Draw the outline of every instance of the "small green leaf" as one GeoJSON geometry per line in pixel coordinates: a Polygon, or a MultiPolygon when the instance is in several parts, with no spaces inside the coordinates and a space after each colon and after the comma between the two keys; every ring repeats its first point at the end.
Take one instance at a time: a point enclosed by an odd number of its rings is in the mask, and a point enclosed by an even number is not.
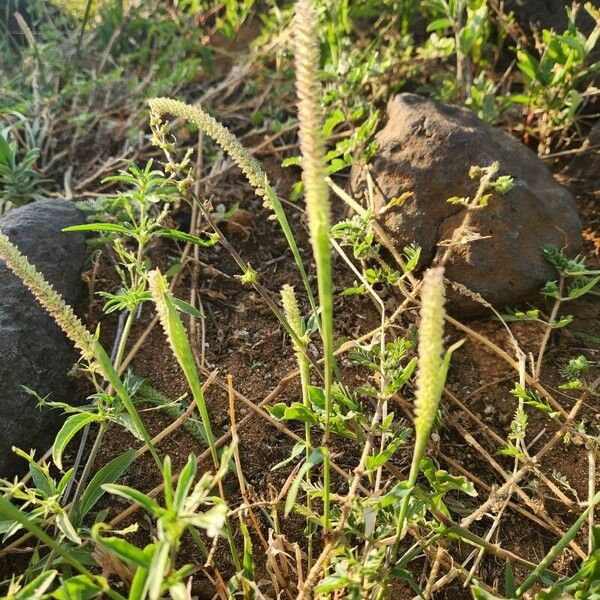
{"type": "Polygon", "coordinates": [[[471,593],[474,600],[503,600],[501,597],[493,595],[485,589],[479,586],[477,582],[471,586],[471,593]]]}
{"type": "Polygon", "coordinates": [[[317,447],[310,455],[306,461],[299,470],[291,485],[286,498],[284,514],[287,517],[293,509],[300,485],[308,471],[322,462],[324,457],[322,450],[317,447]]]}
{"type": "Polygon", "coordinates": [[[98,415],[86,412],[72,415],[66,420],[58,433],[52,447],[52,453],[53,461],[59,469],[62,469],[62,455],[66,447],[71,440],[82,428],[91,423],[99,420],[98,415]]]}
{"type": "Polygon", "coordinates": [[[592,290],[600,281],[600,276],[596,276],[598,277],[592,278],[582,277],[576,281],[576,284],[570,287],[568,293],[568,299],[570,300],[578,298],[586,294],[592,290]]]}
{"type": "Polygon", "coordinates": [[[505,565],[505,595],[509,598],[515,597],[516,592],[516,588],[513,568],[511,563],[507,561],[505,565]]]}
{"type": "Polygon", "coordinates": [[[173,504],[174,510],[178,512],[182,510],[197,471],[197,464],[196,457],[192,454],[190,454],[185,466],[181,471],[174,496],[173,504]]]}
{"type": "Polygon", "coordinates": [[[566,315],[554,320],[548,322],[549,326],[553,329],[563,328],[568,325],[572,322],[574,317],[571,315],[566,315]]]}
{"type": "Polygon", "coordinates": [[[197,513],[188,518],[188,523],[195,527],[204,529],[209,537],[214,537],[221,534],[223,528],[226,522],[228,510],[226,505],[222,503],[219,503],[203,513],[197,513]]]}
{"type": "MultiPolygon", "coordinates": [[[[148,567],[138,566],[132,581],[129,592],[128,600],[145,600],[146,595],[148,571],[148,567]]],[[[149,566],[157,544],[149,544],[143,551],[149,566]]]]}
{"type": "Polygon", "coordinates": [[[112,223],[92,223],[90,224],[85,224],[70,226],[62,229],[63,232],[95,231],[98,232],[110,232],[119,233],[130,236],[134,233],[129,229],[121,225],[112,223]]]}
{"type": "Polygon", "coordinates": [[[48,589],[58,574],[58,571],[54,570],[50,570],[41,574],[33,579],[30,583],[21,588],[16,596],[11,600],[41,600],[48,589]]]}
{"type": "Polygon", "coordinates": [[[528,80],[533,81],[537,80],[538,76],[538,72],[539,64],[530,54],[523,50],[518,50],[517,53],[518,62],[517,65],[521,72],[528,80]]]}
{"type": "Polygon", "coordinates": [[[77,524],[81,523],[82,520],[94,506],[106,491],[101,487],[105,484],[114,483],[125,471],[135,459],[137,452],[133,449],[129,449],[106,464],[96,473],[87,486],[82,496],[76,511],[77,517],[77,524]]]}
{"type": "Polygon", "coordinates": [[[431,32],[448,29],[452,27],[452,20],[446,17],[442,17],[432,20],[427,26],[426,32],[431,32]]]}
{"type": "Polygon", "coordinates": [[[289,457],[271,467],[270,471],[274,471],[290,463],[303,452],[306,448],[306,444],[303,440],[295,444],[289,457]]]}
{"type": "Polygon", "coordinates": [[[428,458],[421,459],[420,468],[434,490],[435,494],[440,497],[451,491],[461,491],[469,496],[474,497],[478,495],[472,482],[471,482],[463,476],[455,476],[442,469],[436,469],[432,461],[428,458]]]}
{"type": "Polygon", "coordinates": [[[323,126],[323,136],[326,140],[330,136],[334,128],[339,124],[345,121],[345,115],[341,109],[334,109],[328,117],[325,122],[323,126]]]}
{"type": "Polygon", "coordinates": [[[240,513],[240,528],[242,532],[244,541],[243,560],[243,573],[245,578],[249,581],[254,581],[254,565],[252,541],[247,527],[240,513]]]}
{"type": "Polygon", "coordinates": [[[367,469],[372,470],[376,469],[385,465],[394,454],[398,448],[406,443],[411,432],[411,429],[405,428],[391,440],[383,451],[373,456],[368,456],[366,463],[367,469]]]}
{"type": "Polygon", "coordinates": [[[208,234],[208,238],[202,238],[174,229],[161,229],[156,232],[157,235],[190,243],[206,248],[214,246],[219,240],[219,235],[215,233],[208,234]]]}
{"type": "Polygon", "coordinates": [[[8,166],[10,165],[12,154],[13,156],[13,151],[11,146],[5,137],[0,133],[0,164],[8,166]]]}
{"type": "Polygon", "coordinates": [[[79,546],[82,542],[78,534],[65,511],[61,510],[56,516],[56,525],[65,536],[70,540],[79,546]]]}
{"type": "Polygon", "coordinates": [[[44,493],[48,498],[56,493],[56,489],[52,480],[35,462],[31,462],[29,466],[29,472],[37,489],[44,493]]]}
{"type": "Polygon", "coordinates": [[[146,582],[148,593],[150,600],[158,600],[161,596],[161,586],[164,580],[166,571],[169,561],[170,545],[168,542],[160,541],[152,557],[151,563],[148,569],[148,576],[146,582]]]}
{"type": "Polygon", "coordinates": [[[283,403],[279,403],[270,408],[271,415],[280,420],[296,420],[304,422],[311,425],[315,425],[318,423],[318,419],[317,415],[304,405],[298,402],[295,402],[288,406],[283,403]]]}
{"type": "Polygon", "coordinates": [[[150,513],[153,517],[159,517],[163,514],[164,510],[160,505],[147,495],[133,488],[127,486],[114,484],[104,484],[100,487],[108,492],[122,497],[134,503],[138,504],[150,513]]]}
{"type": "MultiPolygon", "coordinates": [[[[62,586],[52,593],[50,596],[56,600],[91,600],[99,597],[103,590],[91,579],[86,575],[78,575],[63,581],[62,586]]],[[[101,580],[105,582],[105,587],[108,588],[108,582],[103,578],[97,577],[101,580]]]]}
{"type": "Polygon", "coordinates": [[[297,166],[301,166],[301,157],[299,156],[292,156],[294,157],[289,157],[282,160],[281,165],[282,167],[297,166]]]}
{"type": "Polygon", "coordinates": [[[149,568],[151,563],[151,553],[141,549],[119,537],[113,536],[102,537],[101,531],[109,526],[102,523],[96,523],[92,529],[92,537],[96,543],[100,544],[113,552],[126,561],[139,567],[145,568],[149,568]]]}
{"type": "Polygon", "coordinates": [[[201,320],[206,316],[199,310],[187,302],[184,301],[175,297],[172,297],[173,304],[175,305],[176,309],[180,312],[201,320]]]}

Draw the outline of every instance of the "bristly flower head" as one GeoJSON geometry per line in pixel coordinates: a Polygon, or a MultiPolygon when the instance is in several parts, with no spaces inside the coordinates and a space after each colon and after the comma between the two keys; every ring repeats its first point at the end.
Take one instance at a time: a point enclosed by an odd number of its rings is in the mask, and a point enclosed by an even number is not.
{"type": "Polygon", "coordinates": [[[9,269],[23,282],[44,309],[49,313],[64,332],[80,351],[84,359],[90,362],[94,361],[96,341],[94,337],[86,328],[70,307],[36,268],[27,259],[9,239],[5,234],[0,233],[0,260],[4,261],[9,269]]]}
{"type": "Polygon", "coordinates": [[[310,229],[313,242],[320,227],[329,229],[329,214],[328,191],[326,176],[325,146],[322,133],[321,85],[318,76],[320,58],[319,41],[316,34],[317,28],[317,17],[312,0],[300,0],[296,3],[294,43],[296,74],[296,85],[298,101],[299,134],[306,202],[310,229]]]}
{"type": "MultiPolygon", "coordinates": [[[[305,333],[305,326],[300,313],[294,288],[288,284],[284,284],[281,290],[282,305],[286,319],[291,328],[299,340],[303,340],[305,333]]],[[[299,357],[303,357],[303,348],[301,347],[294,340],[294,348],[299,357]]]]}
{"type": "Polygon", "coordinates": [[[220,147],[228,153],[245,175],[257,194],[264,200],[266,206],[273,208],[273,196],[277,195],[269,183],[266,175],[260,164],[255,157],[248,152],[234,135],[214,118],[198,106],[191,106],[179,101],[167,98],[153,98],[148,101],[152,113],[151,118],[151,123],[156,132],[164,134],[160,124],[160,117],[167,113],[183,118],[196,125],[210,137],[218,143],[220,147]]]}
{"type": "Polygon", "coordinates": [[[427,270],[423,278],[421,297],[421,321],[419,331],[417,389],[415,403],[415,428],[417,436],[422,435],[428,437],[435,420],[444,381],[442,366],[442,346],[444,315],[444,300],[443,267],[435,267],[427,270]]]}

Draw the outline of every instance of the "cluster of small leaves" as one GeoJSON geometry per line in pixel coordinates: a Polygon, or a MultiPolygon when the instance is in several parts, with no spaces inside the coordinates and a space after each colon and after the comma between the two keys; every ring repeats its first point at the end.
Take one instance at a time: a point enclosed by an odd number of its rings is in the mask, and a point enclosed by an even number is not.
{"type": "Polygon", "coordinates": [[[555,281],[546,282],[541,291],[544,295],[564,302],[574,300],[593,291],[600,281],[600,271],[587,269],[585,265],[585,259],[579,256],[573,259],[569,259],[563,252],[554,246],[550,245],[546,245],[542,249],[546,257],[559,273],[567,281],[566,290],[561,291],[559,283],[555,281]]]}
{"type": "MultiPolygon", "coordinates": [[[[341,384],[335,384],[332,388],[332,397],[329,424],[331,431],[343,437],[355,439],[362,439],[361,427],[366,426],[366,417],[356,396],[341,384]]],[[[294,402],[289,406],[283,402],[272,405],[269,409],[271,415],[280,420],[292,420],[299,421],[324,429],[326,417],[324,389],[320,387],[310,386],[309,391],[310,408],[299,402],[294,402]]]]}
{"type": "MultiPolygon", "coordinates": [[[[220,534],[224,526],[228,508],[219,498],[211,493],[228,471],[228,466],[234,450],[231,446],[223,452],[220,467],[214,475],[205,471],[195,483],[198,468],[196,458],[192,453],[179,475],[177,487],[173,489],[171,463],[168,455],[163,462],[164,507],[151,497],[129,486],[105,483],[102,487],[105,491],[141,506],[156,524],[156,539],[142,550],[125,539],[121,533],[112,531],[105,523],[96,523],[92,530],[92,537],[97,544],[135,568],[130,590],[130,597],[147,597],[151,600],[158,600],[168,592],[171,598],[186,597],[186,581],[196,568],[190,564],[180,566],[176,561],[183,534],[190,532],[198,540],[195,530],[204,530],[210,538],[220,534]]],[[[201,549],[208,556],[207,548],[201,545],[201,549]]]]}
{"type": "Polygon", "coordinates": [[[555,418],[559,416],[559,413],[552,409],[546,401],[541,398],[537,392],[527,389],[520,384],[516,384],[514,389],[511,391],[512,395],[523,400],[524,404],[532,407],[547,415],[551,418],[555,418]]]}
{"type": "Polygon", "coordinates": [[[570,359],[566,364],[561,367],[560,372],[562,376],[567,380],[562,384],[558,388],[563,390],[574,389],[580,389],[584,387],[584,375],[590,370],[590,361],[583,355],[578,355],[578,356],[570,359]]]}
{"type": "Polygon", "coordinates": [[[341,221],[335,224],[331,230],[331,235],[340,242],[341,247],[347,246],[351,247],[353,252],[354,258],[358,260],[367,260],[378,256],[380,247],[375,240],[375,232],[373,226],[373,216],[372,211],[368,210],[364,215],[355,215],[350,219],[341,221]]]}
{"type": "Polygon", "coordinates": [[[579,88],[590,75],[600,70],[600,62],[589,63],[589,57],[596,47],[600,34],[600,11],[589,1],[584,8],[596,22],[594,29],[586,36],[576,26],[576,12],[581,9],[581,5],[566,6],[568,21],[567,29],[560,34],[548,29],[543,29],[535,55],[524,48],[517,50],[517,66],[523,78],[523,92],[512,96],[510,101],[526,105],[530,111],[538,113],[537,125],[541,142],[540,153],[548,151],[549,145],[545,140],[554,133],[573,124],[576,115],[585,98],[579,88]]]}
{"type": "Polygon", "coordinates": [[[459,197],[455,196],[448,198],[447,202],[451,204],[461,204],[465,206],[474,206],[483,207],[487,206],[491,197],[493,192],[503,195],[509,192],[514,187],[514,181],[512,177],[507,175],[496,176],[500,166],[498,162],[494,162],[487,167],[475,166],[471,166],[469,172],[469,178],[480,181],[479,186],[478,194],[473,200],[469,197],[459,197]]]}
{"type": "MultiPolygon", "coordinates": [[[[146,250],[152,238],[168,238],[175,241],[189,242],[205,248],[217,244],[218,236],[213,233],[201,238],[179,230],[164,227],[163,223],[173,203],[182,194],[182,187],[162,171],[154,168],[151,160],[142,168],[130,163],[128,170],[122,170],[120,174],[106,178],[104,182],[128,186],[127,191],[119,191],[116,196],[101,198],[87,210],[93,210],[94,217],[105,220],[78,226],[69,227],[65,231],[91,231],[101,234],[92,243],[110,246],[117,258],[116,271],[121,281],[121,286],[115,293],[103,291],[99,293],[105,300],[104,312],[126,311],[133,312],[143,303],[151,299],[147,286],[147,280],[150,264],[146,257],[146,250]]],[[[178,307],[189,314],[195,310],[180,299],[178,307]]],[[[187,154],[182,165],[184,169],[190,159],[187,154]]]]}
{"type": "MultiPolygon", "coordinates": [[[[332,237],[339,241],[341,247],[351,247],[355,259],[364,262],[369,261],[373,266],[363,268],[363,275],[369,285],[379,284],[396,285],[409,273],[415,270],[419,262],[421,251],[419,247],[414,244],[406,246],[403,253],[404,265],[404,272],[393,269],[380,260],[380,244],[376,242],[376,236],[374,228],[374,216],[372,211],[368,209],[364,214],[358,214],[349,219],[340,221],[332,227],[331,232],[332,237]]],[[[343,290],[343,295],[348,296],[367,293],[363,282],[343,290]]]]}
{"type": "Polygon", "coordinates": [[[514,309],[516,310],[507,309],[507,312],[501,316],[505,322],[526,321],[538,322],[547,325],[553,329],[558,329],[567,326],[572,322],[573,318],[571,315],[566,315],[550,321],[546,321],[542,318],[540,309],[535,308],[524,310],[514,309]]]}
{"type": "Polygon", "coordinates": [[[498,86],[492,72],[493,63],[502,47],[514,20],[512,14],[500,14],[499,18],[495,19],[495,13],[489,10],[489,2],[485,0],[429,0],[423,3],[427,10],[427,16],[430,20],[426,30],[431,34],[423,46],[417,49],[417,56],[424,60],[455,61],[455,70],[449,72],[439,68],[433,73],[428,84],[423,86],[426,91],[445,101],[461,101],[487,123],[495,123],[511,104],[508,98],[498,93],[498,86]]]}
{"type": "Polygon", "coordinates": [[[372,385],[364,385],[357,388],[356,392],[366,396],[377,397],[381,395],[385,398],[391,397],[407,383],[413,373],[417,363],[416,357],[408,358],[414,347],[414,342],[404,338],[399,338],[391,342],[388,342],[382,355],[380,346],[376,344],[368,347],[358,347],[351,350],[348,356],[355,362],[370,369],[377,380],[383,379],[385,383],[384,389],[380,389],[372,385]]]}
{"type": "Polygon", "coordinates": [[[22,114],[13,112],[13,116],[17,118],[17,122],[0,130],[0,211],[8,205],[17,207],[42,198],[43,194],[41,186],[46,180],[36,167],[40,152],[33,130],[32,126],[22,114]],[[24,135],[16,135],[16,129],[23,129],[24,135]],[[22,136],[26,142],[20,146],[18,142],[22,136]]]}
{"type": "MultiPolygon", "coordinates": [[[[561,283],[557,280],[548,281],[541,289],[542,294],[560,304],[574,300],[590,293],[595,293],[594,289],[600,282],[600,272],[587,269],[584,258],[580,256],[569,258],[563,251],[552,245],[546,245],[541,248],[544,256],[556,269],[561,278],[561,283]]],[[[532,308],[525,310],[508,310],[502,317],[505,322],[522,321],[530,321],[540,323],[552,329],[561,329],[573,323],[573,315],[569,314],[563,315],[558,314],[555,318],[550,319],[544,318],[541,310],[537,308],[532,308]]],[[[568,381],[560,385],[562,389],[576,388],[582,385],[578,374],[564,374],[568,381]]],[[[577,363],[583,365],[585,357],[574,358],[574,370],[577,363]]]]}
{"type": "Polygon", "coordinates": [[[526,458],[524,453],[521,447],[525,439],[528,423],[528,417],[522,406],[518,406],[510,424],[510,432],[508,435],[506,443],[498,451],[499,454],[523,459],[526,458]]]}

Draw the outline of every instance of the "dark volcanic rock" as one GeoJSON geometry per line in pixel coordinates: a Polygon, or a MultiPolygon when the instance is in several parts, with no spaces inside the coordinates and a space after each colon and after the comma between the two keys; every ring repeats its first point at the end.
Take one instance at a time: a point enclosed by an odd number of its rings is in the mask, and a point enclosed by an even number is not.
{"type": "MultiPolygon", "coordinates": [[[[17,446],[26,451],[36,447],[38,457],[50,446],[63,419],[59,410],[38,409],[36,400],[20,386],[25,385],[44,397],[49,394],[54,401],[72,402],[73,387],[66,374],[77,360],[77,353],[58,327],[19,280],[14,276],[0,259],[0,427],[0,477],[11,477],[26,469],[26,463],[11,452],[11,446],[17,446]]],[[[83,223],[84,219],[73,203],[59,200],[43,200],[11,211],[0,219],[0,229],[45,276],[69,304],[76,304],[82,288],[81,274],[85,258],[85,240],[83,234],[63,233],[61,229],[68,226],[83,223]]]]}
{"type": "MultiPolygon", "coordinates": [[[[504,132],[486,125],[470,112],[460,108],[447,106],[414,94],[401,94],[388,103],[388,123],[377,135],[380,150],[369,170],[375,182],[374,202],[376,210],[408,190],[414,195],[402,205],[386,211],[379,220],[399,251],[413,241],[422,247],[421,268],[440,258],[445,249],[438,246],[438,241],[451,239],[453,231],[463,222],[465,207],[447,203],[449,196],[473,197],[479,183],[469,177],[470,166],[488,166],[497,160],[500,165],[499,175],[511,175],[514,179],[514,188],[503,196],[493,195],[487,207],[474,211],[470,225],[484,238],[465,245],[454,246],[446,266],[446,276],[480,294],[489,302],[502,309],[534,297],[545,281],[556,278],[556,272],[544,258],[540,248],[547,243],[566,249],[569,254],[577,253],[581,246],[581,225],[571,193],[556,182],[548,169],[534,153],[504,132]]],[[[486,312],[484,308],[462,297],[450,299],[449,310],[461,316],[475,316],[486,312]]],[[[363,171],[356,165],[351,174],[354,195],[362,194],[363,171]]]]}

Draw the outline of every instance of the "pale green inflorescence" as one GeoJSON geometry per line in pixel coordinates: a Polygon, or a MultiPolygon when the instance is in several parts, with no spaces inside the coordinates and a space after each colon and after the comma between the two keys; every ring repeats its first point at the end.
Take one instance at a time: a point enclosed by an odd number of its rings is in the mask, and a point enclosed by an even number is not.
{"type": "MultiPolygon", "coordinates": [[[[299,309],[295,293],[294,288],[288,284],[284,284],[281,290],[281,296],[284,313],[289,325],[298,338],[302,339],[304,332],[304,327],[301,315],[299,309]]],[[[294,346],[299,357],[303,357],[302,350],[294,340],[294,346]]]]}
{"type": "Polygon", "coordinates": [[[94,361],[96,341],[93,336],[86,328],[70,307],[36,268],[27,259],[9,239],[5,234],[0,233],[0,259],[4,261],[9,269],[23,282],[44,309],[51,315],[67,336],[81,352],[83,358],[90,362],[94,361]]]}
{"type": "Polygon", "coordinates": [[[198,106],[192,106],[179,101],[167,98],[152,98],[148,102],[154,117],[160,117],[164,114],[171,114],[183,118],[197,126],[220,145],[222,149],[226,151],[245,175],[257,194],[272,208],[271,199],[275,193],[269,183],[266,175],[259,162],[248,152],[234,135],[214,118],[198,106]]]}
{"type": "Polygon", "coordinates": [[[421,295],[421,321],[419,332],[417,389],[415,403],[415,429],[418,436],[428,437],[435,420],[443,384],[442,367],[444,308],[444,300],[443,267],[433,267],[424,274],[421,295]]]}
{"type": "Polygon", "coordinates": [[[149,273],[148,280],[149,289],[156,308],[157,315],[168,342],[175,356],[179,357],[179,352],[173,340],[171,333],[171,328],[169,323],[168,308],[166,303],[167,301],[168,288],[165,279],[157,268],[149,273]]]}
{"type": "Polygon", "coordinates": [[[302,156],[303,180],[305,188],[305,198],[309,219],[309,225],[313,244],[320,228],[329,229],[329,213],[328,190],[326,179],[325,145],[322,134],[322,109],[320,104],[321,86],[318,77],[318,66],[320,62],[319,41],[315,33],[317,25],[315,9],[311,0],[299,0],[296,5],[294,44],[297,87],[300,148],[302,156]]]}

